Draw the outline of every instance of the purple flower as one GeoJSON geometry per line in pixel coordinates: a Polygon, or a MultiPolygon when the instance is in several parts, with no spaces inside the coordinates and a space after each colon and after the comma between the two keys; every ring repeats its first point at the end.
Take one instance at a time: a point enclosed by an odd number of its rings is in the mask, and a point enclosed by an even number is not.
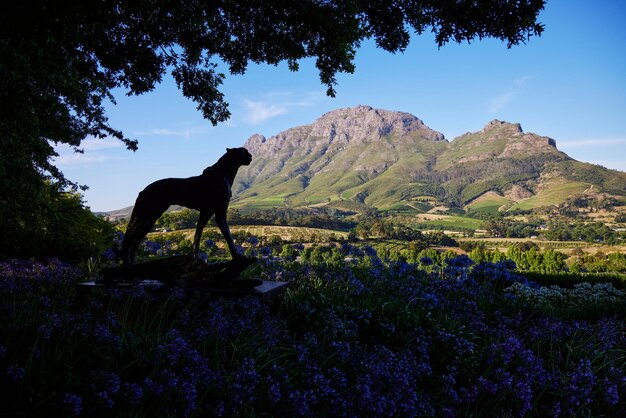
{"type": "Polygon", "coordinates": [[[82,408],[82,401],[81,397],[75,394],[71,393],[66,393],[63,400],[63,404],[67,405],[70,411],[76,416],[80,415],[82,408]]]}
{"type": "Polygon", "coordinates": [[[95,370],[90,373],[90,375],[92,382],[91,386],[95,389],[102,389],[108,394],[117,394],[121,386],[121,381],[120,377],[116,374],[108,371],[102,370],[95,370]]]}
{"type": "Polygon", "coordinates": [[[111,398],[109,393],[105,391],[100,391],[96,393],[95,392],[95,397],[102,401],[102,402],[106,408],[111,408],[114,406],[114,402],[111,398]]]}
{"type": "Polygon", "coordinates": [[[433,260],[430,257],[426,256],[422,256],[419,261],[421,265],[429,266],[433,264],[433,260]]]}
{"type": "Polygon", "coordinates": [[[371,257],[376,257],[377,255],[376,249],[368,245],[367,245],[362,248],[362,249],[366,256],[371,257]]]}
{"type": "Polygon", "coordinates": [[[150,378],[146,377],[143,382],[144,386],[148,393],[150,393],[156,396],[160,396],[164,391],[164,387],[161,383],[154,380],[150,378]]]}
{"type": "Polygon", "coordinates": [[[349,286],[351,290],[355,295],[359,295],[364,291],[365,287],[362,281],[355,278],[351,278],[349,282],[349,286]]]}
{"type": "Polygon", "coordinates": [[[233,400],[236,405],[243,405],[247,402],[252,402],[255,398],[257,386],[260,381],[260,376],[256,369],[254,359],[249,357],[244,359],[239,369],[235,373],[233,377],[232,390],[233,388],[233,400]]]}
{"type": "Polygon", "coordinates": [[[619,402],[620,397],[618,388],[616,383],[607,382],[609,381],[605,377],[604,398],[609,405],[614,406],[619,402]]]}
{"type": "Polygon", "coordinates": [[[111,332],[109,325],[101,323],[98,323],[93,326],[93,335],[95,340],[100,344],[114,347],[119,348],[121,345],[121,340],[119,336],[111,332]]]}
{"type": "Polygon", "coordinates": [[[208,263],[208,257],[207,253],[203,251],[199,251],[198,254],[197,258],[202,261],[206,263],[207,261],[208,263]]]}
{"type": "Polygon", "coordinates": [[[248,243],[253,247],[257,245],[258,245],[259,241],[257,237],[253,236],[251,236],[247,238],[246,241],[248,243]]]}
{"type": "Polygon", "coordinates": [[[113,241],[116,246],[120,246],[122,244],[124,237],[125,234],[121,231],[117,230],[119,231],[115,231],[113,238],[113,241]]]}
{"type": "Polygon", "coordinates": [[[138,384],[134,383],[124,383],[122,392],[124,396],[132,405],[136,405],[140,402],[143,397],[143,389],[138,384]]]}
{"type": "Polygon", "coordinates": [[[566,406],[568,413],[575,413],[580,407],[585,406],[591,403],[593,399],[593,391],[597,381],[597,378],[591,369],[591,363],[589,359],[581,359],[575,371],[569,374],[569,380],[565,389],[565,391],[567,398],[567,406],[566,406]]]}
{"type": "Polygon", "coordinates": [[[496,267],[501,268],[508,270],[515,270],[516,268],[516,264],[513,260],[507,259],[508,260],[499,261],[495,263],[496,265],[496,267]]]}
{"type": "Polygon", "coordinates": [[[112,248],[107,248],[102,254],[103,257],[108,260],[112,260],[116,257],[115,253],[112,248]]]}
{"type": "Polygon", "coordinates": [[[143,247],[146,252],[150,254],[157,254],[157,252],[161,249],[161,245],[158,243],[154,241],[149,240],[145,240],[143,243],[143,247]]]}
{"type": "Polygon", "coordinates": [[[47,340],[50,339],[52,333],[52,329],[49,324],[42,324],[37,328],[37,332],[43,339],[47,340]]]}
{"type": "Polygon", "coordinates": [[[465,269],[469,268],[474,263],[466,254],[462,254],[453,258],[447,259],[446,258],[446,262],[449,266],[458,268],[465,269]]]}
{"type": "Polygon", "coordinates": [[[8,376],[13,380],[18,381],[24,378],[25,374],[25,372],[24,368],[20,367],[16,364],[12,364],[7,368],[6,375],[8,376]]]}

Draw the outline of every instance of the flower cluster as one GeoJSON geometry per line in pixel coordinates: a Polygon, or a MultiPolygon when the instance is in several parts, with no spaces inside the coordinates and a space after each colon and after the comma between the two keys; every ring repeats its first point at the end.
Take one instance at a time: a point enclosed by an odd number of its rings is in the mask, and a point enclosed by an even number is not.
{"type": "Polygon", "coordinates": [[[618,416],[626,415],[625,321],[621,311],[605,309],[594,318],[535,309],[540,305],[613,305],[624,301],[624,292],[602,285],[580,285],[571,289],[539,288],[513,273],[506,262],[473,264],[467,257],[450,258],[442,269],[425,259],[416,264],[381,259],[375,249],[346,244],[341,247],[293,248],[303,259],[263,256],[253,273],[265,279],[290,281],[280,305],[271,310],[257,298],[212,298],[202,292],[177,289],[166,292],[114,288],[82,294],[75,286],[85,274],[62,262],[9,261],[0,263],[0,381],[11,400],[7,414],[75,416],[346,416],[560,416],[595,415],[618,416]]]}
{"type": "Polygon", "coordinates": [[[620,289],[616,289],[611,283],[600,283],[592,284],[587,282],[576,284],[570,289],[557,286],[537,287],[530,287],[520,283],[516,283],[506,289],[507,292],[533,305],[558,309],[562,309],[566,307],[598,307],[622,303],[626,303],[626,290],[620,289]]]}

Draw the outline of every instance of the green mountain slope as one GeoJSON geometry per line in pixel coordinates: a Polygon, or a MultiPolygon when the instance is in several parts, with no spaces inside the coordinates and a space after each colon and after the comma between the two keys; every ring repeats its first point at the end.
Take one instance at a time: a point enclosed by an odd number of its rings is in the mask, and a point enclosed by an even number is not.
{"type": "Polygon", "coordinates": [[[342,207],[366,204],[380,209],[423,211],[442,205],[446,207],[482,207],[480,197],[487,194],[489,203],[482,204],[490,209],[527,208],[558,204],[575,193],[585,193],[592,185],[594,191],[626,196],[626,173],[616,171],[574,160],[558,150],[553,139],[523,131],[520,125],[493,120],[478,132],[468,133],[448,142],[442,134],[427,127],[421,120],[410,114],[360,106],[328,112],[311,124],[290,129],[268,138],[261,135],[253,135],[244,145],[253,155],[252,165],[241,169],[237,176],[231,205],[245,209],[289,206],[293,207],[323,205],[342,207]]]}

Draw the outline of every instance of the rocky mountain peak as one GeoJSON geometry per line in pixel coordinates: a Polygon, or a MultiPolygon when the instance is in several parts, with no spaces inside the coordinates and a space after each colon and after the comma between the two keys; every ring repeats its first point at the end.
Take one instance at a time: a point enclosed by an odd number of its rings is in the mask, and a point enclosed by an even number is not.
{"type": "Polygon", "coordinates": [[[363,105],[354,107],[338,109],[325,113],[311,124],[292,128],[267,138],[259,134],[252,135],[243,145],[253,154],[268,157],[274,157],[285,152],[291,155],[300,153],[323,152],[332,144],[336,147],[341,147],[376,142],[385,136],[391,136],[412,142],[417,137],[435,141],[446,141],[444,135],[427,127],[420,119],[408,113],[378,109],[363,105]]]}
{"type": "Polygon", "coordinates": [[[446,140],[444,135],[429,128],[418,118],[408,113],[375,109],[369,106],[360,105],[355,107],[338,109],[325,113],[312,124],[311,136],[328,138],[329,142],[360,143],[387,135],[401,136],[418,131],[422,137],[436,141],[446,140]]]}
{"type": "Polygon", "coordinates": [[[523,129],[519,123],[510,123],[505,121],[501,121],[496,118],[485,125],[481,131],[482,133],[487,132],[492,130],[497,129],[503,128],[510,133],[523,133],[523,129]]]}
{"type": "Polygon", "coordinates": [[[266,137],[260,134],[256,133],[257,134],[253,134],[246,142],[246,145],[252,147],[256,147],[266,142],[266,137]]]}

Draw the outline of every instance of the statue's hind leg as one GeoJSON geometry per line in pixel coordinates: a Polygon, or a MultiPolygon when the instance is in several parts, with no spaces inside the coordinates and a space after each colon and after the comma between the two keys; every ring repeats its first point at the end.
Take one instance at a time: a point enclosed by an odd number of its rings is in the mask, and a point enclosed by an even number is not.
{"type": "Polygon", "coordinates": [[[134,250],[136,250],[136,247],[133,243],[137,240],[138,231],[141,227],[141,222],[137,216],[131,216],[130,220],[123,238],[121,254],[123,264],[126,265],[132,264],[132,258],[134,258],[134,250]]]}
{"type": "Polygon", "coordinates": [[[128,265],[133,264],[135,260],[135,255],[138,248],[145,236],[149,233],[162,213],[153,213],[140,217],[136,216],[131,218],[122,246],[123,264],[128,265]]]}
{"type": "Polygon", "coordinates": [[[160,215],[157,215],[147,219],[142,220],[134,240],[131,243],[130,254],[130,263],[134,263],[135,259],[135,254],[138,248],[142,241],[151,230],[158,219],[160,215]]]}

